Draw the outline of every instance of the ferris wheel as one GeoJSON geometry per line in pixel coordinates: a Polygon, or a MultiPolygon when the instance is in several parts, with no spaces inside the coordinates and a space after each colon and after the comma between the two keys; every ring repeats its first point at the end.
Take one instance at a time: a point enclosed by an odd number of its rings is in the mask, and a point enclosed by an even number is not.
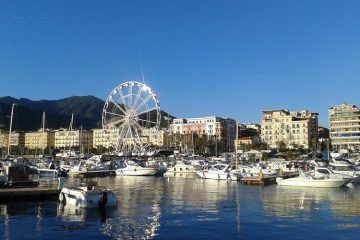
{"type": "Polygon", "coordinates": [[[141,152],[145,149],[147,145],[142,139],[144,132],[148,131],[157,132],[160,124],[160,105],[156,95],[151,88],[146,85],[145,84],[133,81],[129,81],[121,84],[112,90],[104,105],[102,116],[102,125],[105,130],[111,129],[116,130],[117,136],[117,140],[114,147],[118,152],[141,152]]]}

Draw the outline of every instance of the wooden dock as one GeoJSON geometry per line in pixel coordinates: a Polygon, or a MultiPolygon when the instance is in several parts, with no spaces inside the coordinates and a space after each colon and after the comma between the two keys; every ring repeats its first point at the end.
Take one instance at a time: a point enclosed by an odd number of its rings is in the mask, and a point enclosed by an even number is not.
{"type": "Polygon", "coordinates": [[[95,177],[104,177],[109,176],[116,175],[115,170],[103,170],[99,171],[85,171],[73,172],[69,172],[69,176],[72,177],[88,178],[95,177]]]}
{"type": "Polygon", "coordinates": [[[57,199],[59,195],[60,191],[60,190],[54,187],[28,187],[26,188],[4,188],[0,189],[0,200],[1,202],[6,201],[21,200],[42,199],[57,199]]]}
{"type": "Polygon", "coordinates": [[[257,185],[265,185],[276,184],[276,177],[279,177],[277,176],[271,176],[263,177],[258,176],[254,177],[244,177],[240,180],[242,184],[257,185]]]}
{"type": "Polygon", "coordinates": [[[290,174],[289,173],[287,174],[276,175],[270,176],[264,176],[263,174],[259,174],[259,176],[249,177],[245,177],[241,178],[240,182],[244,184],[257,185],[265,185],[276,184],[276,179],[277,177],[288,178],[295,177],[299,175],[298,173],[294,173],[290,174]]]}

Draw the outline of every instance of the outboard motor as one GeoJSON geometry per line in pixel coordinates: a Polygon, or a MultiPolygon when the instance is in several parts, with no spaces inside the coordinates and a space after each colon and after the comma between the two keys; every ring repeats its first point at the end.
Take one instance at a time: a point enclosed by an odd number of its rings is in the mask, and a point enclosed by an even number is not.
{"type": "Polygon", "coordinates": [[[107,193],[105,190],[103,193],[102,191],[99,202],[99,206],[100,208],[104,208],[106,206],[107,202],[107,193]]]}

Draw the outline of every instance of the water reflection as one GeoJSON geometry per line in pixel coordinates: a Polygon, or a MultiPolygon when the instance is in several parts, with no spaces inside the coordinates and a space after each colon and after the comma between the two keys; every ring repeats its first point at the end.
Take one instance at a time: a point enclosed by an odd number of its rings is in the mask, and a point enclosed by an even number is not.
{"type": "Polygon", "coordinates": [[[128,239],[130,238],[141,239],[154,237],[158,228],[160,227],[161,205],[161,199],[164,194],[164,189],[163,178],[159,177],[135,176],[118,176],[111,179],[109,183],[118,198],[117,218],[108,219],[102,227],[102,232],[106,235],[118,239],[128,239]]]}
{"type": "MultiPolygon", "coordinates": [[[[344,188],[334,189],[320,189],[281,187],[275,185],[263,187],[242,185],[238,182],[203,179],[187,173],[161,177],[122,176],[91,179],[100,185],[109,187],[116,195],[118,199],[118,206],[101,211],[97,209],[81,209],[68,205],[63,205],[56,202],[20,202],[0,205],[0,238],[5,239],[39,238],[46,239],[74,239],[78,238],[95,239],[144,239],[155,238],[159,239],[178,238],[220,239],[247,238],[264,238],[270,231],[272,239],[286,238],[288,229],[300,234],[301,230],[297,226],[301,223],[304,228],[323,229],[323,232],[342,229],[359,229],[360,223],[360,209],[358,205],[360,198],[360,190],[358,185],[351,189],[344,188]],[[260,223],[268,231],[256,232],[260,223]]],[[[68,179],[67,186],[77,186],[89,180],[68,179]]],[[[305,233],[307,237],[314,236],[310,233],[305,233]]]]}
{"type": "Polygon", "coordinates": [[[309,188],[278,186],[272,186],[264,190],[262,198],[265,214],[275,215],[279,217],[284,217],[301,218],[300,213],[330,210],[334,216],[360,216],[360,210],[358,206],[360,199],[359,189],[355,188],[309,188]]]}
{"type": "Polygon", "coordinates": [[[78,208],[74,206],[67,204],[57,203],[58,208],[57,209],[57,217],[61,217],[63,222],[82,222],[90,220],[98,220],[101,222],[106,222],[107,217],[114,217],[115,215],[116,208],[114,207],[110,207],[105,209],[101,208],[92,208],[88,209],[84,208],[78,208]]]}

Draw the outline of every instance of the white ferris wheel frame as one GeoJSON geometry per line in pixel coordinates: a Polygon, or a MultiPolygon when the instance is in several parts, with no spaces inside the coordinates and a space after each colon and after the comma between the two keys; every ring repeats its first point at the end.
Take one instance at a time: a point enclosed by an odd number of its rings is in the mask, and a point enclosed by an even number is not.
{"type": "Polygon", "coordinates": [[[103,128],[106,132],[110,128],[117,128],[117,141],[114,145],[115,150],[119,152],[143,152],[148,145],[148,143],[143,143],[141,140],[143,132],[147,129],[157,133],[159,129],[161,116],[160,109],[160,104],[156,95],[152,89],[145,84],[134,81],[129,81],[121,84],[114,88],[109,95],[104,105],[102,116],[102,122],[103,128]],[[150,112],[156,110],[156,117],[155,121],[150,119],[150,112]],[[146,119],[139,118],[140,115],[144,116],[146,114],[146,119]],[[110,105],[113,106],[113,110],[110,109],[110,105]],[[116,109],[117,113],[114,112],[116,109]]]}

